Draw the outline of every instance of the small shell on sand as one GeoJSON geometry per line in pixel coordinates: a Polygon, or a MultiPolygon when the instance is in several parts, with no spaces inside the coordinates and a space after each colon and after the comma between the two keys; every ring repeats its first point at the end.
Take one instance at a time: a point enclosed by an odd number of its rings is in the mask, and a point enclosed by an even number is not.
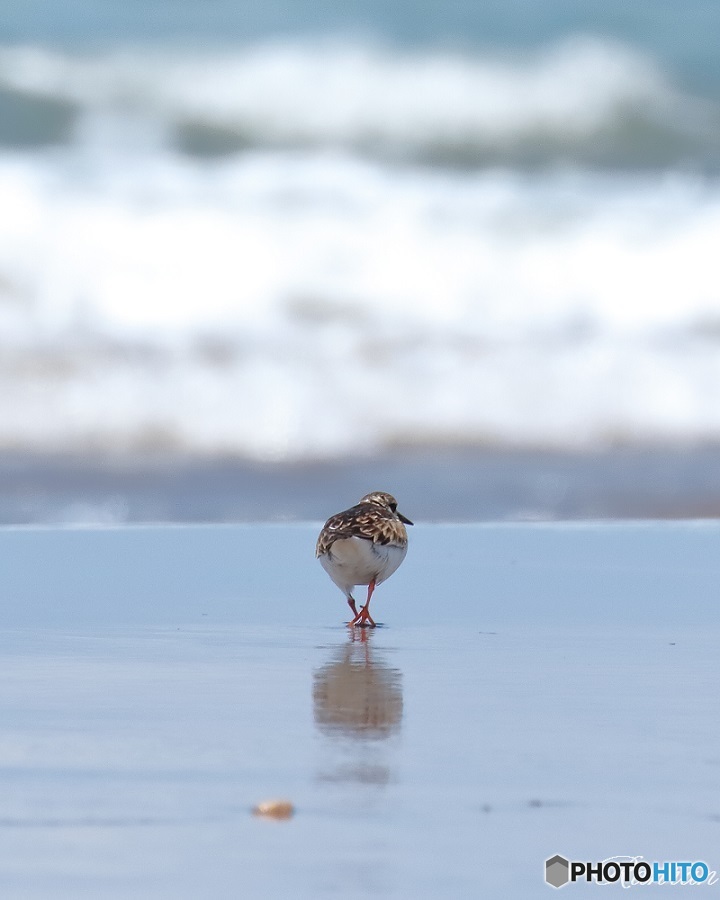
{"type": "Polygon", "coordinates": [[[291,818],[294,813],[294,808],[292,803],[286,800],[276,800],[264,801],[256,805],[252,811],[254,815],[269,818],[278,819],[278,820],[291,818]]]}

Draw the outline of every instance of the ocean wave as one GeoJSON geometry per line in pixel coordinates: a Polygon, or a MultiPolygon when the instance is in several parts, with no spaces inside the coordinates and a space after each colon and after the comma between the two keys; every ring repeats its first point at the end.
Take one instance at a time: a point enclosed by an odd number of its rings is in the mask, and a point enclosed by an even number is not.
{"type": "MultiPolygon", "coordinates": [[[[0,90],[17,106],[24,97],[36,119],[44,115],[64,124],[70,108],[74,112],[76,140],[105,138],[111,144],[121,131],[165,141],[184,152],[202,156],[227,155],[252,148],[342,148],[373,155],[450,165],[545,164],[559,161],[612,166],[654,166],[696,161],[705,166],[717,166],[720,117],[715,103],[681,94],[651,60],[633,49],[596,38],[580,37],[528,54],[473,56],[437,52],[401,52],[369,45],[329,42],[268,43],[209,54],[162,50],[112,50],[92,56],[31,47],[0,48],[0,90]]],[[[12,144],[12,127],[5,125],[0,138],[12,144]]]]}
{"type": "Polygon", "coordinates": [[[720,184],[685,174],[636,178],[584,173],[532,176],[506,172],[473,173],[390,167],[345,156],[255,153],[208,165],[161,150],[138,158],[57,154],[0,154],[0,446],[45,449],[159,450],[233,454],[260,459],[302,459],[371,452],[393,444],[494,442],[578,446],[623,440],[720,440],[719,359],[720,309],[715,260],[720,238],[720,184]]]}

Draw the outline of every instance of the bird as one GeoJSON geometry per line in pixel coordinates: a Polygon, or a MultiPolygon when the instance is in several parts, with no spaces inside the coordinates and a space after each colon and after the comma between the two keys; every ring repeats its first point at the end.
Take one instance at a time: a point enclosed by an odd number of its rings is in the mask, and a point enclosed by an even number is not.
{"type": "Polygon", "coordinates": [[[362,497],[357,504],[330,517],[320,532],[316,546],[316,556],[332,580],[344,593],[353,615],[349,626],[376,627],[369,612],[370,600],[377,585],[388,579],[398,568],[405,558],[408,544],[406,525],[413,525],[412,521],[397,511],[397,500],[385,491],[374,491],[362,497]],[[352,592],[356,585],[368,585],[366,604],[358,611],[352,592]]]}

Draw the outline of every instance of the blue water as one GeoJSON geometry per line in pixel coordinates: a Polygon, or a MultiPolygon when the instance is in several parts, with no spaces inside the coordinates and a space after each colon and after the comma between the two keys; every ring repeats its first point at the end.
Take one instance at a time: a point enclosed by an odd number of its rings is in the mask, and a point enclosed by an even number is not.
{"type": "MultiPolygon", "coordinates": [[[[571,2],[567,0],[517,0],[507,3],[483,3],[365,2],[313,2],[240,3],[162,2],[113,4],[82,0],[60,5],[48,0],[23,4],[0,4],[0,47],[42,47],[77,54],[140,46],[152,49],[241,53],[279,41],[312,48],[320,40],[333,40],[352,46],[383,48],[390,56],[410,54],[421,59],[438,52],[470,62],[508,58],[518,66],[538,52],[548,52],[569,40],[592,39],[625,50],[650,64],[679,91],[715,101],[720,97],[720,60],[716,51],[720,20],[718,4],[694,0],[680,7],[670,2],[571,2]]],[[[710,149],[702,139],[696,147],[679,135],[686,163],[695,155],[706,166],[710,149]]],[[[707,141],[717,149],[717,107],[711,106],[707,141]]],[[[0,67],[0,91],[4,85],[3,69],[11,74],[12,65],[0,67]]],[[[12,136],[6,122],[4,137],[6,141],[12,136]]],[[[338,75],[330,67],[327,73],[329,80],[338,75]]]]}
{"type": "Polygon", "coordinates": [[[420,0],[361,0],[338,2],[314,0],[256,3],[248,0],[205,3],[194,0],[111,3],[94,0],[75,0],[63,4],[42,0],[19,4],[5,1],[0,6],[0,39],[3,43],[40,42],[53,45],[78,47],[131,41],[240,44],[277,37],[337,34],[362,35],[395,43],[399,47],[450,47],[471,52],[498,48],[512,50],[538,47],[578,33],[602,35],[641,48],[686,84],[714,94],[720,85],[720,62],[717,51],[717,36],[720,29],[720,10],[714,0],[690,0],[680,5],[670,0],[636,0],[632,4],[618,0],[510,0],[486,2],[424,2],[420,0]]]}

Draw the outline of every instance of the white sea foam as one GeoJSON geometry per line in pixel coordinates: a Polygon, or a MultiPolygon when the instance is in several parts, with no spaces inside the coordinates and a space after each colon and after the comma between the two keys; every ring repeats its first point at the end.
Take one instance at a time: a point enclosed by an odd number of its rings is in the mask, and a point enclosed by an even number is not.
{"type": "Polygon", "coordinates": [[[91,153],[75,147],[0,158],[0,446],[134,449],[172,446],[182,450],[289,459],[369,452],[397,441],[500,441],[577,446],[617,439],[699,440],[720,438],[720,294],[716,287],[716,250],[720,243],[720,185],[685,175],[632,177],[586,173],[533,175],[497,171],[459,172],[393,167],[333,153],[255,152],[213,163],[194,161],[163,147],[134,154],[113,147],[91,153]]]}

